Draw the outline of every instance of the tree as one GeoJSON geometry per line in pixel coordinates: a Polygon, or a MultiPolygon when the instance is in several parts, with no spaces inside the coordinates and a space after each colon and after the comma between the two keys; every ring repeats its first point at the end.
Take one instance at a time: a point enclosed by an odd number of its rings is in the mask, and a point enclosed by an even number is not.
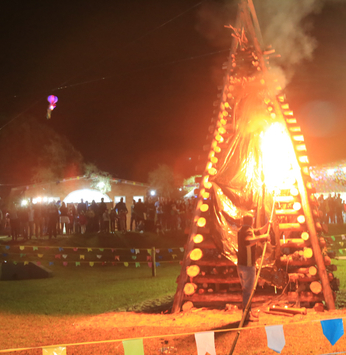
{"type": "Polygon", "coordinates": [[[178,188],[182,186],[183,180],[181,176],[174,173],[173,169],[168,166],[164,164],[165,165],[160,165],[157,169],[149,173],[149,184],[153,187],[157,189],[159,196],[170,198],[181,198],[181,193],[178,188]]]}

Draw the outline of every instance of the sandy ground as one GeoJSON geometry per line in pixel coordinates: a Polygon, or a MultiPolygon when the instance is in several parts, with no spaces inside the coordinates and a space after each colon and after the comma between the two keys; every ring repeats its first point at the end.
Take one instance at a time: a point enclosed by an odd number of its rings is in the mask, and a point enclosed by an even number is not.
{"type": "MultiPolygon", "coordinates": [[[[116,313],[109,313],[93,316],[56,317],[35,315],[28,316],[4,314],[0,314],[0,349],[11,349],[40,347],[21,351],[10,351],[6,354],[42,354],[41,346],[56,345],[62,344],[67,347],[67,354],[124,354],[121,340],[132,338],[143,338],[145,354],[197,354],[194,333],[211,330],[215,331],[215,338],[216,354],[221,355],[228,354],[236,334],[241,315],[240,310],[230,311],[196,309],[185,313],[173,314],[150,314],[126,312],[116,313]]],[[[292,317],[285,317],[265,314],[263,308],[259,313],[259,322],[254,323],[249,322],[241,331],[234,354],[274,354],[275,352],[267,347],[267,341],[265,329],[267,325],[283,324],[286,344],[281,354],[318,354],[343,353],[346,349],[346,339],[344,335],[333,347],[323,335],[320,320],[324,319],[341,318],[345,316],[346,310],[340,310],[319,312],[309,309],[306,315],[296,315],[292,317]]]]}

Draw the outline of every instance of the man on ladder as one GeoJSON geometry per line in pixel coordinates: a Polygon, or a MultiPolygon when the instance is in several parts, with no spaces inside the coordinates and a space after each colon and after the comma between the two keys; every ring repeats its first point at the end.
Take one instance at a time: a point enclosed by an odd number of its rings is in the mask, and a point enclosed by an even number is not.
{"type": "MultiPolygon", "coordinates": [[[[256,274],[255,257],[256,242],[270,242],[270,237],[268,233],[269,229],[269,221],[266,225],[259,229],[253,229],[253,218],[250,214],[243,217],[243,224],[238,233],[238,253],[237,251],[238,262],[237,266],[238,274],[242,288],[242,293],[243,301],[242,299],[243,312],[244,312],[251,295],[253,289],[255,285],[256,274]],[[258,237],[254,236],[258,234],[258,237]]],[[[251,306],[245,320],[250,321],[258,321],[258,314],[251,312],[251,306]]]]}

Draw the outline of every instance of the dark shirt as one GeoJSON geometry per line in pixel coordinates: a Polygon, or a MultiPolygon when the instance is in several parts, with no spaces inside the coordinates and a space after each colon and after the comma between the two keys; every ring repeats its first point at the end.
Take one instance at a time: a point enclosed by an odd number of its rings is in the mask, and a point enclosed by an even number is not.
{"type": "Polygon", "coordinates": [[[260,235],[260,231],[259,230],[255,230],[251,227],[247,225],[243,225],[239,231],[238,232],[238,250],[237,254],[238,260],[238,265],[247,266],[254,266],[256,260],[255,255],[256,245],[250,246],[248,241],[244,240],[248,237],[253,238],[255,233],[255,235],[260,235]]]}

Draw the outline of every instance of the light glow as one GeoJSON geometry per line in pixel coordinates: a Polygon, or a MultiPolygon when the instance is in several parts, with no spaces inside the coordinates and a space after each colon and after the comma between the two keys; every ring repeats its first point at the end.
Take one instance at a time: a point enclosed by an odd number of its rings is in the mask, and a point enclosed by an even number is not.
{"type": "Polygon", "coordinates": [[[290,184],[294,183],[296,174],[294,169],[296,158],[292,142],[285,126],[281,123],[275,122],[262,134],[262,140],[261,147],[263,158],[263,169],[266,187],[271,191],[284,186],[289,186],[294,187],[290,184]]]}

